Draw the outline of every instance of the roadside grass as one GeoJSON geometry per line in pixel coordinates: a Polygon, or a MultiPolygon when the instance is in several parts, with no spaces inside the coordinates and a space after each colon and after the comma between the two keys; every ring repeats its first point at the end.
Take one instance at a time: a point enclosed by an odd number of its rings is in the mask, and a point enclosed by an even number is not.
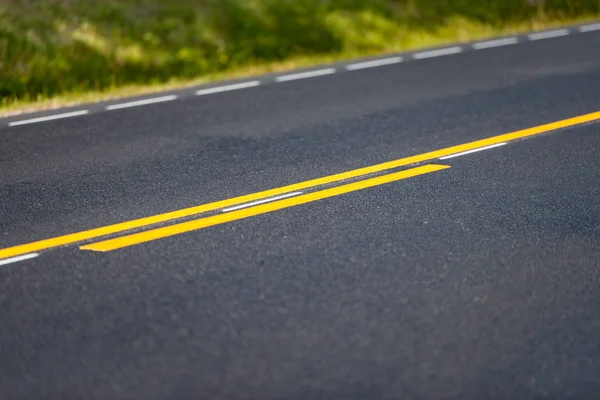
{"type": "Polygon", "coordinates": [[[473,40],[594,20],[600,17],[600,0],[369,0],[105,0],[101,1],[83,0],[6,0],[0,4],[0,115],[4,115],[155,92],[222,79],[241,77],[354,58],[473,40]]]}

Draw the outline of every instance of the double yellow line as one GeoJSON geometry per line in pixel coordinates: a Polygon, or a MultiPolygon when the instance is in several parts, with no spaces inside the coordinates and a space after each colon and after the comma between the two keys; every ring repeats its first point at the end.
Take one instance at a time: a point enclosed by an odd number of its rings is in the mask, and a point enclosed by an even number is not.
{"type": "MultiPolygon", "coordinates": [[[[0,259],[24,254],[75,243],[187,217],[240,204],[346,180],[405,166],[500,143],[507,142],[585,123],[600,120],[600,112],[588,114],[534,127],[421,154],[289,185],[233,198],[125,222],[11,247],[0,250],[0,259]]],[[[430,165],[416,168],[299,196],[275,202],[157,229],[83,246],[80,248],[88,250],[106,251],[126,246],[234,220],[244,218],[357,190],[446,168],[447,166],[430,165]]]]}
{"type": "Polygon", "coordinates": [[[215,225],[246,218],[319,200],[387,183],[449,168],[449,166],[431,164],[356,182],[273,202],[213,216],[169,226],[126,236],[94,243],[80,247],[83,250],[100,251],[104,252],[155,240],[215,225]]]}

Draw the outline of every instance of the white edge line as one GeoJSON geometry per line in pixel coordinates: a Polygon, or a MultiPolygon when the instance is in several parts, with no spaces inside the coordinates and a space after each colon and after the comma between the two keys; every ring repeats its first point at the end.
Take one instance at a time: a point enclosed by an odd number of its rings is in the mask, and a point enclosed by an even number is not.
{"type": "Polygon", "coordinates": [[[275,79],[278,82],[285,82],[294,80],[310,78],[315,77],[332,74],[336,72],[336,68],[326,68],[322,69],[305,72],[292,74],[280,76],[275,79]]]}
{"type": "Polygon", "coordinates": [[[72,117],[84,115],[90,112],[87,110],[82,110],[78,111],[52,115],[44,117],[35,118],[11,122],[7,125],[11,126],[15,126],[34,123],[54,120],[72,117]]]}
{"type": "Polygon", "coordinates": [[[434,50],[425,51],[413,54],[413,58],[417,60],[442,56],[456,54],[463,52],[463,48],[460,46],[453,46],[455,47],[450,47],[434,50]]]}
{"type": "Polygon", "coordinates": [[[472,47],[477,50],[497,47],[515,44],[519,43],[518,37],[511,37],[509,38],[505,38],[480,42],[473,44],[472,47]]]}
{"type": "Polygon", "coordinates": [[[346,69],[350,71],[376,67],[394,64],[400,63],[404,61],[402,57],[399,56],[395,57],[391,57],[377,60],[361,62],[346,65],[346,69]]]}
{"type": "Polygon", "coordinates": [[[549,31],[544,32],[534,33],[528,35],[529,40],[533,40],[531,41],[546,39],[558,37],[565,36],[570,34],[570,31],[567,29],[559,29],[555,30],[549,31]]]}
{"type": "Polygon", "coordinates": [[[225,85],[206,89],[202,89],[195,92],[196,95],[199,96],[212,94],[225,92],[230,91],[243,89],[255,87],[260,86],[261,82],[257,80],[253,80],[255,81],[251,81],[235,84],[225,85]]]}
{"type": "Polygon", "coordinates": [[[34,258],[39,256],[39,253],[31,253],[23,255],[14,257],[1,260],[0,261],[0,266],[18,262],[21,261],[34,258]]]}
{"type": "Polygon", "coordinates": [[[112,110],[126,108],[139,106],[176,100],[178,95],[169,95],[135,101],[127,102],[106,106],[105,110],[112,110]]]}
{"type": "Polygon", "coordinates": [[[596,31],[600,30],[600,23],[594,23],[596,24],[592,24],[581,26],[578,28],[580,32],[584,32],[582,33],[596,31]]]}
{"type": "Polygon", "coordinates": [[[469,154],[494,148],[506,145],[507,143],[508,142],[504,142],[500,143],[483,147],[458,153],[447,156],[441,157],[440,156],[439,160],[444,160],[469,154]]]}
{"type": "Polygon", "coordinates": [[[239,205],[222,209],[221,212],[227,212],[245,208],[257,205],[274,201],[296,196],[304,192],[299,191],[297,192],[293,192],[277,196],[259,200],[239,205]]]}

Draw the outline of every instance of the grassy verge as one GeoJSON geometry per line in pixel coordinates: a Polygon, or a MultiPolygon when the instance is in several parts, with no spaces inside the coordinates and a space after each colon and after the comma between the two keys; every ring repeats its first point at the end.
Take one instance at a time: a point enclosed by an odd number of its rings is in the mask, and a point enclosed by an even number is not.
{"type": "Polygon", "coordinates": [[[5,0],[0,6],[0,115],[152,92],[225,78],[238,77],[375,54],[393,52],[551,27],[598,18],[600,14],[600,0],[332,0],[43,0],[5,0]]]}

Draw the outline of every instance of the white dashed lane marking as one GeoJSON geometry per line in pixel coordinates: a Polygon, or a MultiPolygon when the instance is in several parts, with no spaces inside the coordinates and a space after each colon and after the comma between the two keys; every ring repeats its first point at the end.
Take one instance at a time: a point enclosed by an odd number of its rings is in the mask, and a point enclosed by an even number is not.
{"type": "Polygon", "coordinates": [[[291,74],[280,76],[276,78],[276,82],[284,82],[296,80],[303,79],[311,78],[321,76],[332,74],[337,71],[333,68],[325,68],[323,69],[315,70],[306,72],[291,74]]]}
{"type": "Polygon", "coordinates": [[[533,41],[546,39],[559,37],[564,36],[570,35],[570,31],[567,29],[557,29],[559,30],[555,30],[549,31],[530,34],[528,36],[529,39],[533,41]]]}
{"type": "Polygon", "coordinates": [[[41,117],[23,120],[11,122],[7,125],[11,126],[15,126],[36,123],[43,122],[60,119],[74,117],[84,115],[90,112],[87,110],[82,110],[78,111],[52,115],[51,116],[41,117]]]}
{"type": "Polygon", "coordinates": [[[39,253],[29,253],[31,254],[26,254],[14,257],[1,260],[0,261],[0,266],[6,265],[26,260],[34,258],[39,256],[39,253]]]}
{"type": "Polygon", "coordinates": [[[511,38],[506,38],[480,42],[473,44],[473,49],[478,50],[497,47],[509,45],[516,44],[519,42],[518,38],[514,37],[509,37],[511,38]]]}
{"type": "Polygon", "coordinates": [[[222,209],[222,212],[228,212],[237,210],[250,207],[257,205],[275,201],[295,196],[302,194],[304,192],[298,191],[268,198],[247,203],[235,206],[222,209]]]}
{"type": "Polygon", "coordinates": [[[443,56],[449,55],[456,54],[463,52],[463,48],[459,46],[450,47],[441,49],[426,51],[415,53],[413,56],[414,59],[418,60],[443,56]]]}
{"type": "Polygon", "coordinates": [[[600,23],[596,23],[594,24],[586,25],[579,27],[579,31],[584,33],[587,32],[597,31],[600,30],[600,23]]]}
{"type": "Polygon", "coordinates": [[[196,91],[195,94],[199,96],[212,94],[231,91],[249,88],[260,86],[261,82],[257,80],[251,81],[235,84],[220,86],[196,91]]]}
{"type": "Polygon", "coordinates": [[[499,143],[479,148],[466,151],[446,156],[438,158],[440,159],[438,160],[444,160],[453,158],[478,152],[495,148],[503,146],[507,144],[506,142],[501,142],[503,143],[499,143]]]}
{"type": "MultiPolygon", "coordinates": [[[[579,32],[583,33],[587,32],[600,31],[600,22],[568,28],[532,33],[522,36],[508,37],[488,40],[462,46],[460,45],[437,49],[420,51],[406,57],[416,60],[426,59],[462,53],[470,49],[479,50],[517,44],[527,40],[534,41],[561,37],[579,32]]],[[[272,81],[255,80],[195,90],[195,95],[200,96],[256,87],[270,84],[271,82],[280,83],[334,74],[338,72],[335,66],[302,72],[291,73],[275,77],[272,81]]],[[[102,108],[107,111],[166,102],[187,97],[185,93],[178,95],[166,95],[147,99],[127,101],[122,103],[107,105],[102,108]]],[[[338,68],[348,71],[353,71],[401,63],[407,60],[402,56],[392,56],[374,60],[349,63],[338,68]]],[[[8,122],[9,127],[61,119],[90,114],[88,109],[40,117],[8,122]]],[[[97,109],[91,110],[98,113],[97,109]]]]}
{"type": "Polygon", "coordinates": [[[106,107],[106,110],[113,110],[133,107],[165,102],[174,100],[178,98],[176,95],[168,95],[164,96],[147,99],[140,100],[121,103],[110,105],[106,107]]]}
{"type": "Polygon", "coordinates": [[[403,58],[398,56],[399,57],[393,57],[382,59],[370,61],[361,62],[347,65],[346,69],[350,71],[376,67],[388,65],[395,64],[403,62],[403,58]]]}

